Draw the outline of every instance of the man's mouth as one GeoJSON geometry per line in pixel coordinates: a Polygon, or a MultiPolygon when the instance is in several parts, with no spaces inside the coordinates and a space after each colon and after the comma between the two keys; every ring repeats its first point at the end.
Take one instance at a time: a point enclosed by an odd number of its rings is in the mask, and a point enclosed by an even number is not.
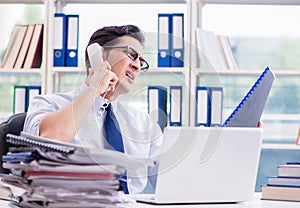
{"type": "Polygon", "coordinates": [[[134,75],[132,73],[128,72],[126,72],[126,77],[127,77],[133,81],[134,79],[134,75]]]}

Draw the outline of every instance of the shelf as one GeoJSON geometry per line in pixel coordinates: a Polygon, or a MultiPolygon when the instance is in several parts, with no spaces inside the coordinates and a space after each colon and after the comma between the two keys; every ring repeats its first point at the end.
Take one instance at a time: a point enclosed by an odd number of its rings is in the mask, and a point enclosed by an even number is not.
{"type": "Polygon", "coordinates": [[[300,150],[300,146],[295,144],[272,144],[264,143],[266,144],[262,144],[261,148],[264,149],[274,149],[289,150],[300,150]]]}
{"type": "Polygon", "coordinates": [[[0,0],[0,4],[40,4],[44,3],[45,0],[0,0]]]}
{"type": "Polygon", "coordinates": [[[103,3],[112,4],[125,4],[129,3],[140,4],[154,4],[156,3],[171,4],[181,3],[180,4],[186,3],[186,0],[151,0],[147,1],[139,0],[61,0],[62,5],[63,4],[74,3],[82,3],[86,4],[89,3],[93,4],[96,3],[100,3],[105,4],[103,3]]]}
{"type": "MultiPolygon", "coordinates": [[[[166,73],[171,73],[169,72],[176,73],[184,73],[189,69],[187,68],[175,67],[173,68],[150,68],[146,73],[146,74],[166,73]]],[[[86,73],[85,67],[84,69],[76,67],[53,67],[51,70],[52,73],[86,73]]],[[[141,72],[142,75],[145,72],[141,72]]]]}
{"type": "Polygon", "coordinates": [[[296,122],[300,121],[300,115],[298,114],[263,114],[261,119],[265,121],[292,121],[296,122]]]}
{"type": "Polygon", "coordinates": [[[41,74],[41,71],[42,73],[44,69],[39,68],[37,69],[0,69],[0,74],[8,74],[12,75],[17,74],[41,74]]]}
{"type": "Polygon", "coordinates": [[[188,68],[176,67],[167,68],[161,67],[163,68],[150,68],[146,73],[171,73],[169,72],[176,73],[184,73],[188,71],[189,70],[188,68]]]}
{"type": "Polygon", "coordinates": [[[257,5],[300,5],[300,1],[298,0],[250,0],[252,1],[246,0],[200,0],[198,1],[204,4],[240,4],[257,5]]]}
{"type": "Polygon", "coordinates": [[[52,74],[57,73],[86,73],[86,69],[83,67],[84,68],[72,67],[54,67],[52,68],[51,69],[51,73],[54,73],[52,74]]]}
{"type": "MultiPolygon", "coordinates": [[[[264,71],[262,70],[245,70],[241,69],[237,70],[206,70],[198,68],[196,68],[192,70],[197,74],[201,75],[205,75],[209,74],[213,75],[217,74],[222,75],[227,75],[234,76],[232,75],[240,76],[244,76],[251,75],[255,76],[259,75],[264,71]]],[[[273,70],[273,71],[275,74],[275,76],[300,76],[300,70],[273,70]]]]}

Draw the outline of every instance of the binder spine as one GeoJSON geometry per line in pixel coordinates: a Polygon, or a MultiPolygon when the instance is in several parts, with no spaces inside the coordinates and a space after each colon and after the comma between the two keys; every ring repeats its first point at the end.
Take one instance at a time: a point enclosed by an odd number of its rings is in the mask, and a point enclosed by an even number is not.
{"type": "Polygon", "coordinates": [[[43,142],[37,141],[27,138],[23,136],[19,136],[11,134],[7,134],[7,136],[6,141],[12,144],[16,145],[20,145],[30,147],[39,148],[44,151],[51,151],[69,154],[74,153],[75,149],[76,148],[71,147],[67,147],[67,146],[51,144],[43,142]]]}
{"type": "Polygon", "coordinates": [[[172,44],[171,40],[172,30],[171,32],[172,27],[171,14],[158,14],[158,67],[171,67],[171,44],[172,44]]]}
{"type": "Polygon", "coordinates": [[[170,86],[170,111],[169,120],[170,126],[182,126],[182,86],[170,86]]]}
{"type": "Polygon", "coordinates": [[[53,63],[55,67],[61,66],[65,66],[65,62],[66,46],[66,37],[67,39],[66,33],[67,35],[66,28],[66,15],[62,13],[55,13],[54,22],[54,63],[53,63]]]}
{"type": "Polygon", "coordinates": [[[172,24],[172,31],[171,29],[172,34],[171,39],[171,67],[183,67],[184,65],[184,14],[182,13],[173,13],[171,17],[172,17],[172,21],[171,26],[172,24]]]}
{"type": "Polygon", "coordinates": [[[79,19],[79,15],[71,14],[67,15],[66,16],[66,24],[67,36],[65,50],[66,48],[65,61],[65,65],[68,67],[77,67],[78,65],[78,37],[79,19]]]}
{"type": "Polygon", "coordinates": [[[41,86],[36,86],[30,85],[26,87],[26,95],[25,110],[27,112],[32,99],[37,95],[41,94],[41,86]]]}
{"type": "Polygon", "coordinates": [[[223,88],[221,87],[209,87],[209,95],[211,107],[210,108],[210,126],[220,126],[222,123],[222,118],[223,100],[223,88]]]}
{"type": "Polygon", "coordinates": [[[167,116],[167,90],[165,87],[159,86],[148,86],[148,113],[152,116],[154,120],[156,120],[162,130],[167,126],[168,119],[167,116]]]}
{"type": "Polygon", "coordinates": [[[198,126],[206,126],[206,127],[210,125],[210,106],[209,91],[208,87],[201,86],[197,86],[196,89],[196,115],[195,120],[196,118],[195,125],[198,126]]]}

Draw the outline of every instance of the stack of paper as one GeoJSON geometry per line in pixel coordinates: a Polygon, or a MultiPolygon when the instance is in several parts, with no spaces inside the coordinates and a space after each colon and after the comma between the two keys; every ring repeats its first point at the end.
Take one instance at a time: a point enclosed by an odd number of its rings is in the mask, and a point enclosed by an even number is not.
{"type": "Polygon", "coordinates": [[[3,167],[12,170],[10,175],[5,174],[1,175],[2,181],[7,184],[12,189],[11,203],[17,206],[27,207],[114,207],[123,205],[132,201],[128,200],[120,189],[120,178],[124,174],[126,169],[135,169],[143,167],[153,162],[148,160],[138,160],[127,156],[120,152],[105,150],[95,154],[94,151],[70,144],[58,142],[28,135],[17,136],[9,134],[6,141],[19,146],[10,149],[9,153],[3,156],[3,167]]]}

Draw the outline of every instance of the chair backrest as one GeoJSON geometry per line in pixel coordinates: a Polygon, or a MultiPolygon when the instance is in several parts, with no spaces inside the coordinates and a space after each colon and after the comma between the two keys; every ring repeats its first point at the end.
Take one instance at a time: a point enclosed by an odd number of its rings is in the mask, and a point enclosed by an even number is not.
{"type": "Polygon", "coordinates": [[[3,169],[2,166],[2,155],[5,155],[8,151],[9,146],[6,142],[6,135],[9,133],[17,135],[20,135],[20,133],[23,129],[24,123],[26,116],[26,112],[22,113],[15,114],[10,116],[7,120],[0,124],[0,150],[1,164],[0,171],[1,173],[8,172],[8,170],[3,169]]]}

